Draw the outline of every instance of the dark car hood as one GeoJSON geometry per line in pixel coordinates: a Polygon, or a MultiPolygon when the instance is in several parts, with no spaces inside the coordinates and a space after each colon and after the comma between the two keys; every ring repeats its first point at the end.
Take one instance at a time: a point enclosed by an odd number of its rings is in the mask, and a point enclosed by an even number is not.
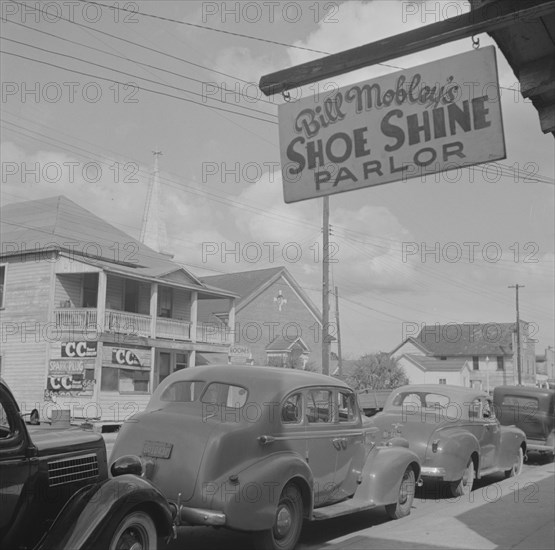
{"type": "Polygon", "coordinates": [[[66,453],[74,451],[78,452],[82,452],[87,449],[96,450],[100,447],[105,449],[105,444],[102,436],[98,433],[88,430],[84,430],[80,428],[59,429],[46,426],[29,428],[29,434],[32,442],[37,448],[40,456],[56,454],[60,452],[66,453]]]}

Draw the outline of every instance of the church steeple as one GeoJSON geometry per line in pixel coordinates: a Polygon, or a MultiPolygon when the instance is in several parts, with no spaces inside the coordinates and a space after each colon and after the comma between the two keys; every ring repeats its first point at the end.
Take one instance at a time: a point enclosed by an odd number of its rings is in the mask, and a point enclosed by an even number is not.
{"type": "Polygon", "coordinates": [[[161,210],[161,193],[159,175],[159,157],[163,154],[158,149],[152,152],[154,156],[154,170],[149,184],[143,217],[141,230],[140,241],[147,246],[159,252],[167,254],[168,241],[165,223],[161,210]]]}

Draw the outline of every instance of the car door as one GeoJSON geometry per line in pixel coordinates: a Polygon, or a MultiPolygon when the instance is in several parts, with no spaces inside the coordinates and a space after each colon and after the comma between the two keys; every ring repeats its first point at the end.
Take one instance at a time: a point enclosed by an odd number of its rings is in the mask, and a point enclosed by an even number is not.
{"type": "Polygon", "coordinates": [[[306,434],[308,450],[307,455],[307,460],[314,478],[314,503],[315,507],[326,505],[338,500],[337,492],[334,480],[338,454],[342,446],[338,441],[337,428],[334,423],[333,406],[334,391],[329,388],[311,388],[305,393],[306,403],[305,417],[306,421],[306,434]]]}
{"type": "Polygon", "coordinates": [[[337,389],[335,395],[335,422],[337,429],[336,436],[332,441],[338,451],[334,478],[335,496],[338,500],[346,498],[354,494],[359,483],[359,478],[364,464],[365,450],[362,428],[362,421],[355,394],[350,390],[337,389]]]}
{"type": "Polygon", "coordinates": [[[22,421],[18,411],[9,393],[0,385],[0,497],[2,503],[0,509],[0,543],[12,526],[13,519],[18,507],[22,504],[21,499],[24,486],[30,475],[30,460],[26,455],[28,443],[21,425],[22,421]]]}
{"type": "Polygon", "coordinates": [[[500,438],[501,432],[499,423],[495,415],[492,399],[483,397],[479,401],[479,418],[482,425],[481,434],[479,439],[481,451],[481,455],[480,459],[481,469],[485,469],[495,467],[497,462],[497,454],[500,444],[500,438]]]}

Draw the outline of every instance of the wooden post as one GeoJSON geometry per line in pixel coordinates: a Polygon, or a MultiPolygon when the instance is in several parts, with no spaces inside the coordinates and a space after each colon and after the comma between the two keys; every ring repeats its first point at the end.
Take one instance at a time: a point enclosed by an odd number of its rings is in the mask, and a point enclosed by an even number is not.
{"type": "Polygon", "coordinates": [[[151,317],[150,334],[151,338],[156,338],[156,324],[157,316],[158,298],[157,300],[158,292],[158,283],[152,283],[151,285],[150,308],[149,312],[151,317]]]}
{"type": "Polygon", "coordinates": [[[99,335],[105,331],[106,327],[105,319],[106,307],[107,281],[107,274],[103,271],[99,271],[98,276],[97,304],[97,327],[99,330],[99,335]]]}
{"type": "Polygon", "coordinates": [[[322,374],[329,375],[330,344],[329,339],[329,196],[324,196],[323,201],[323,254],[322,258],[323,272],[322,299],[322,374]]]}
{"type": "Polygon", "coordinates": [[[336,318],[337,334],[338,356],[338,376],[342,377],[343,372],[342,371],[342,354],[341,341],[340,326],[339,309],[338,288],[339,287],[335,286],[335,302],[336,318]]]}
{"type": "Polygon", "coordinates": [[[193,343],[197,341],[198,305],[198,292],[194,290],[191,294],[191,298],[190,319],[191,322],[190,327],[190,332],[191,330],[190,338],[193,343]]]}

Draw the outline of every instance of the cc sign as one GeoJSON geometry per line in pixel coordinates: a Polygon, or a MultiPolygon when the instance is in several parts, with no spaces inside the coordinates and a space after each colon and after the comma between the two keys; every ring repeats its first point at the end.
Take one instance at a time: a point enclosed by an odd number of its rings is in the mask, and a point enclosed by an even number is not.
{"type": "Polygon", "coordinates": [[[116,363],[120,365],[135,366],[141,366],[140,362],[137,356],[132,351],[128,349],[121,348],[119,349],[112,349],[112,363],[116,363]]]}
{"type": "Polygon", "coordinates": [[[97,353],[97,342],[77,341],[79,342],[63,342],[61,348],[61,353],[62,357],[73,358],[96,357],[97,353]]]}

